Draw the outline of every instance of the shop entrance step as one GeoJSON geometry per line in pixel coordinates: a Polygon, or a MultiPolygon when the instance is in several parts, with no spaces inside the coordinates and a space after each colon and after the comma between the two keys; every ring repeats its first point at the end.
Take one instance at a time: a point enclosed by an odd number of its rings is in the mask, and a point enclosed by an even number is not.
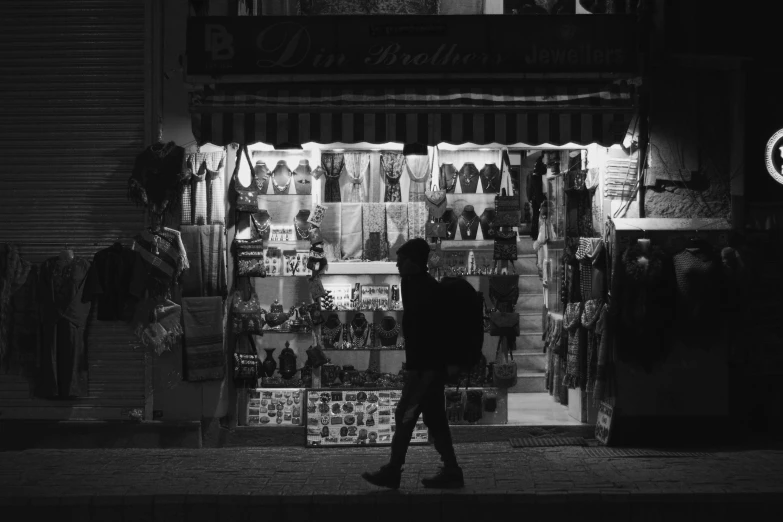
{"type": "Polygon", "coordinates": [[[544,372],[535,372],[518,369],[517,377],[517,384],[513,387],[508,389],[508,393],[545,393],[546,389],[545,376],[544,372]]]}
{"type": "Polygon", "coordinates": [[[516,352],[525,353],[543,354],[544,341],[542,339],[542,334],[540,330],[536,332],[523,332],[516,338],[516,352]]]}
{"type": "Polygon", "coordinates": [[[514,353],[514,359],[517,363],[518,369],[527,372],[544,372],[546,368],[546,355],[542,353],[514,353]]]}
{"type": "Polygon", "coordinates": [[[519,300],[516,307],[516,310],[521,313],[531,313],[535,312],[542,313],[544,302],[544,297],[542,291],[537,293],[520,293],[519,300]]]}

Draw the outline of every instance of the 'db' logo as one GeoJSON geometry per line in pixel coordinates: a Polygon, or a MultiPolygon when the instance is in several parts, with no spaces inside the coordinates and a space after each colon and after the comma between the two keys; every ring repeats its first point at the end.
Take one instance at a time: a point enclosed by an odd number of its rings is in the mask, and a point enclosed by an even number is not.
{"type": "Polygon", "coordinates": [[[226,29],[223,25],[213,24],[207,24],[205,27],[205,33],[206,51],[210,53],[212,60],[228,60],[234,57],[235,50],[233,44],[233,37],[226,29]]]}
{"type": "Polygon", "coordinates": [[[779,183],[783,184],[783,129],[781,129],[772,136],[767,143],[765,154],[765,160],[768,173],[779,183]]]}

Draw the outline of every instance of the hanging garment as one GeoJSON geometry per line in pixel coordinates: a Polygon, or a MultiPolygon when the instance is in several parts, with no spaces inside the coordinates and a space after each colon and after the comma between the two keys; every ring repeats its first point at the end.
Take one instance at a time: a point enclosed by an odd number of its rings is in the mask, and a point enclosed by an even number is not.
{"type": "Polygon", "coordinates": [[[405,203],[386,203],[386,226],[388,238],[390,260],[396,260],[396,255],[397,251],[408,239],[408,205],[405,203]]]}
{"type": "Polygon", "coordinates": [[[607,325],[609,316],[608,307],[605,305],[602,309],[596,322],[594,334],[596,339],[594,340],[598,347],[596,362],[595,382],[593,388],[589,391],[592,391],[595,405],[599,404],[607,395],[608,369],[610,362],[609,335],[607,331],[607,325]]]}
{"type": "Polygon", "coordinates": [[[426,233],[425,231],[428,220],[428,213],[424,201],[408,203],[408,236],[410,240],[417,237],[424,238],[426,233]]]}
{"type": "Polygon", "coordinates": [[[381,169],[384,177],[385,185],[384,202],[402,202],[402,197],[400,185],[400,181],[405,163],[405,158],[402,153],[396,152],[382,152],[380,157],[381,169]]]}
{"type": "Polygon", "coordinates": [[[7,308],[11,314],[8,332],[9,336],[3,370],[16,375],[21,375],[32,379],[37,375],[40,362],[39,343],[40,331],[39,308],[37,298],[39,279],[39,267],[33,265],[27,274],[24,284],[11,294],[11,300],[7,308]]]}
{"type": "Polygon", "coordinates": [[[364,259],[370,261],[380,261],[388,259],[388,240],[386,230],[386,205],[383,203],[364,203],[362,206],[362,222],[364,259]]]}
{"type": "Polygon", "coordinates": [[[41,323],[41,363],[37,394],[43,397],[57,397],[64,399],[73,396],[85,396],[88,392],[88,367],[84,339],[84,331],[91,304],[82,302],[83,291],[90,265],[88,261],[78,257],[65,261],[54,257],[48,259],[41,265],[38,289],[39,314],[41,323]]]}
{"type": "Polygon", "coordinates": [[[579,237],[579,246],[576,252],[576,257],[579,261],[580,265],[580,292],[585,300],[590,299],[593,294],[593,265],[603,246],[603,241],[599,238],[593,238],[579,237]]]}
{"type": "Polygon", "coordinates": [[[676,294],[675,306],[677,323],[682,337],[687,338],[690,344],[697,344],[705,348],[709,347],[710,339],[721,330],[718,327],[720,319],[721,275],[722,264],[710,244],[702,241],[673,256],[673,261],[676,280],[676,294]]]}
{"type": "Polygon", "coordinates": [[[21,257],[15,245],[2,243],[0,247],[0,366],[5,366],[10,344],[10,331],[13,317],[11,305],[12,295],[24,285],[31,269],[32,265],[21,257]]]}
{"type": "Polygon", "coordinates": [[[199,225],[213,223],[225,224],[225,207],[224,203],[225,193],[223,174],[226,152],[221,150],[207,153],[193,152],[186,155],[186,166],[185,183],[182,195],[182,224],[190,224],[199,225]]]}
{"type": "Polygon", "coordinates": [[[370,154],[366,153],[344,153],[345,168],[350,184],[345,201],[353,203],[361,203],[366,200],[365,195],[366,189],[365,176],[369,167],[370,161],[370,154]]]}
{"type": "Polygon", "coordinates": [[[133,320],[134,332],[144,346],[154,349],[155,353],[159,355],[166,351],[171,351],[180,341],[183,331],[181,325],[181,306],[166,298],[151,298],[141,302],[137,307],[133,320]]]}
{"type": "Polygon", "coordinates": [[[340,206],[341,216],[341,260],[358,260],[362,259],[363,252],[362,215],[362,204],[356,203],[344,203],[340,206]]]}
{"type": "Polygon", "coordinates": [[[408,202],[423,202],[425,199],[425,193],[429,186],[430,177],[432,168],[431,159],[429,154],[412,154],[405,156],[406,171],[410,179],[409,195],[408,202]]]}
{"type": "Polygon", "coordinates": [[[204,296],[204,291],[203,272],[201,264],[201,227],[193,225],[184,225],[180,227],[181,237],[189,260],[190,268],[184,272],[180,280],[181,286],[182,297],[197,297],[204,296]]]}
{"type": "Polygon", "coordinates": [[[545,165],[541,162],[537,162],[534,167],[533,172],[528,174],[526,186],[526,195],[532,209],[531,236],[535,241],[539,234],[539,225],[540,207],[543,201],[545,201],[543,190],[543,180],[547,170],[545,165]]]}
{"type": "Polygon", "coordinates": [[[480,172],[480,179],[483,193],[499,193],[500,191],[501,173],[499,168],[493,163],[484,164],[480,172]]]}
{"type": "Polygon", "coordinates": [[[171,210],[179,204],[184,187],[186,175],[184,166],[185,154],[185,149],[178,146],[173,142],[167,143],[157,143],[148,147],[136,157],[132,173],[128,181],[128,198],[139,206],[145,207],[150,215],[160,216],[171,210]]]}
{"type": "Polygon", "coordinates": [[[183,361],[184,369],[183,376],[186,381],[192,382],[223,379],[225,372],[225,363],[223,325],[223,297],[210,297],[183,298],[182,305],[184,332],[183,361]]]}
{"type": "Polygon", "coordinates": [[[185,226],[181,227],[182,238],[191,267],[181,276],[181,289],[183,297],[200,297],[223,296],[227,295],[226,282],[226,270],[224,258],[225,246],[224,228],[220,225],[206,225],[204,226],[185,226]]]}
{"type": "Polygon", "coordinates": [[[322,166],[325,172],[326,182],[325,181],[324,202],[340,202],[341,198],[339,180],[344,167],[344,155],[341,153],[322,153],[321,158],[322,166]]]}
{"type": "Polygon", "coordinates": [[[586,363],[586,374],[584,380],[586,387],[582,389],[586,391],[594,389],[597,372],[597,366],[599,346],[599,338],[595,332],[597,322],[603,310],[604,304],[602,299],[592,299],[585,302],[584,308],[581,319],[582,327],[587,330],[586,363]]]}
{"type": "Polygon", "coordinates": [[[330,262],[341,261],[341,248],[342,220],[341,205],[338,205],[326,213],[320,227],[320,233],[323,244],[322,244],[326,260],[330,262]]]}
{"type": "Polygon", "coordinates": [[[180,245],[181,241],[181,236],[178,231],[176,236],[170,233],[159,231],[155,234],[145,230],[134,237],[133,249],[139,253],[143,261],[144,270],[134,270],[134,278],[131,284],[131,294],[137,297],[143,297],[146,291],[152,296],[163,296],[170,292],[171,286],[174,281],[178,280],[183,271],[189,267],[184,245],[180,245]],[[139,272],[143,273],[143,277],[135,277],[139,272]]]}
{"type": "Polygon", "coordinates": [[[298,2],[298,14],[306,16],[327,15],[344,15],[348,14],[357,15],[437,15],[440,11],[441,2],[437,0],[376,0],[372,2],[367,2],[363,0],[309,0],[298,2]]]}
{"type": "Polygon", "coordinates": [[[479,181],[479,172],[476,166],[471,162],[467,162],[460,168],[458,176],[461,192],[464,194],[471,194],[476,193],[479,181]]]}
{"type": "Polygon", "coordinates": [[[584,368],[586,361],[586,333],[581,326],[581,318],[584,305],[580,302],[571,302],[566,307],[564,314],[564,325],[568,332],[568,346],[566,370],[563,385],[570,389],[575,389],[581,386],[582,382],[585,378],[584,368]]]}
{"type": "Polygon", "coordinates": [[[97,306],[96,319],[100,321],[128,321],[132,319],[134,309],[138,301],[137,297],[131,294],[131,283],[135,274],[144,264],[138,252],[119,243],[113,245],[96,253],[92,262],[83,293],[84,302],[95,301],[97,306]]]}

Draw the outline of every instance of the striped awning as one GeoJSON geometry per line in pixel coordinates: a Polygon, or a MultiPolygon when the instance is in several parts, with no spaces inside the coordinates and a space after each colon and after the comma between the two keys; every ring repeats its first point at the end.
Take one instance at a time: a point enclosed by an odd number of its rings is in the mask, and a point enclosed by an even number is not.
{"type": "Polygon", "coordinates": [[[544,83],[515,86],[467,86],[455,87],[405,86],[401,87],[345,86],[283,88],[279,86],[225,87],[217,90],[205,88],[192,93],[190,107],[194,135],[199,143],[222,145],[230,143],[360,143],[446,143],[554,145],[599,143],[606,146],[622,142],[635,110],[635,89],[632,83],[624,81],[579,84],[567,81],[558,86],[556,79],[544,83]]]}

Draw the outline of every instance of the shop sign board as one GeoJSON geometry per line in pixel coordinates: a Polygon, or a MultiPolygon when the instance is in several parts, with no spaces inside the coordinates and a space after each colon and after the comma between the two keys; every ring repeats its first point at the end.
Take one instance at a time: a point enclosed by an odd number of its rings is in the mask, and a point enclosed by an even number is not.
{"type": "Polygon", "coordinates": [[[768,173],[776,181],[781,184],[783,184],[783,128],[774,133],[770,139],[768,140],[765,152],[765,162],[768,173]]]}
{"type": "MultiPolygon", "coordinates": [[[[307,447],[327,446],[386,445],[390,444],[394,433],[394,412],[403,392],[398,389],[320,389],[307,391],[307,447]]],[[[428,431],[420,417],[412,435],[411,444],[426,444],[428,440],[428,431]]]]}
{"type": "Polygon", "coordinates": [[[207,76],[217,80],[230,81],[232,76],[255,76],[258,80],[273,81],[276,75],[290,77],[321,75],[326,80],[337,81],[344,76],[367,75],[390,75],[419,77],[423,74],[455,76],[485,74],[517,75],[552,72],[632,73],[637,69],[639,30],[635,16],[618,15],[605,17],[567,16],[538,17],[472,16],[438,17],[390,16],[268,17],[192,17],[188,19],[187,48],[187,73],[189,77],[207,76]]]}
{"type": "Polygon", "coordinates": [[[614,407],[605,401],[601,401],[599,408],[596,422],[595,435],[596,439],[603,445],[608,445],[610,438],[613,414],[614,414],[614,407]]]}

